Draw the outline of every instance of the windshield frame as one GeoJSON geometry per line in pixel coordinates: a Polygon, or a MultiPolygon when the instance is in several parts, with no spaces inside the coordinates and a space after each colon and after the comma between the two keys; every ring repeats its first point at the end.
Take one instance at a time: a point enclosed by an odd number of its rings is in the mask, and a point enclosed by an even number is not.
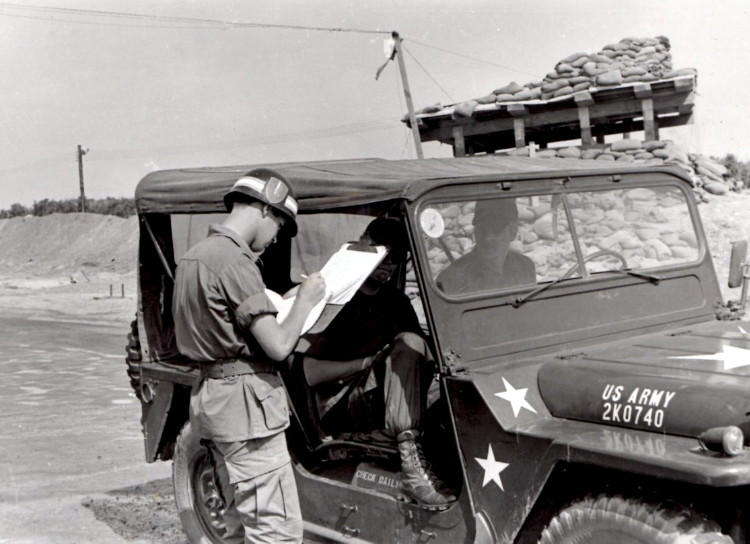
{"type": "Polygon", "coordinates": [[[560,284],[598,283],[616,278],[625,279],[617,270],[592,273],[586,265],[584,253],[569,200],[570,195],[583,192],[602,192],[620,189],[655,189],[668,187],[680,191],[690,218],[690,224],[696,239],[696,257],[691,260],[643,269],[631,268],[652,275],[662,275],[666,272],[692,268],[705,259],[707,248],[694,199],[685,183],[677,182],[675,177],[665,175],[661,172],[632,174],[626,180],[618,176],[588,176],[580,178],[562,178],[520,183],[478,183],[470,185],[440,187],[427,194],[411,207],[410,219],[413,223],[414,240],[425,266],[425,282],[429,284],[432,291],[444,300],[453,302],[479,300],[490,298],[505,297],[507,303],[544,285],[555,282],[551,280],[531,285],[490,289],[465,293],[446,293],[437,286],[433,272],[428,264],[427,253],[424,238],[420,233],[419,216],[425,209],[435,206],[497,198],[517,198],[539,196],[559,197],[559,209],[567,222],[580,275],[564,279],[560,284]]]}

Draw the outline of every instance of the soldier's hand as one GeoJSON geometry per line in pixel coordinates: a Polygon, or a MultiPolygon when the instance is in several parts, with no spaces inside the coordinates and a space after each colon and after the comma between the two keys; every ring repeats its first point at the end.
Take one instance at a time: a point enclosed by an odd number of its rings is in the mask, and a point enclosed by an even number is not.
{"type": "Polygon", "coordinates": [[[306,278],[299,286],[297,297],[312,305],[315,305],[323,299],[326,293],[326,289],[325,280],[319,272],[315,272],[306,278]]]}

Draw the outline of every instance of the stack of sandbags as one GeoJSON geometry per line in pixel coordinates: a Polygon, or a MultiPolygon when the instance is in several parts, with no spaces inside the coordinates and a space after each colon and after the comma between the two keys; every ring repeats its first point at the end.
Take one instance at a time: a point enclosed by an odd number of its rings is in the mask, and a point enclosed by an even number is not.
{"type": "Polygon", "coordinates": [[[591,87],[604,88],[639,82],[650,82],[682,75],[695,75],[694,69],[673,70],[669,42],[668,38],[660,36],[655,38],[626,38],[617,43],[609,44],[595,54],[575,53],[558,62],[554,70],[546,75],[541,86],[541,98],[545,100],[586,90],[591,87]]]}
{"type": "MultiPolygon", "coordinates": [[[[688,75],[696,75],[696,70],[692,68],[673,70],[669,38],[662,36],[653,38],[625,38],[619,42],[606,45],[599,51],[593,54],[582,52],[572,54],[559,61],[553,70],[541,80],[520,84],[514,81],[496,89],[484,96],[463,102],[455,105],[452,114],[454,118],[470,118],[478,105],[537,100],[547,100],[591,89],[604,89],[637,82],[648,82],[688,75]]],[[[435,104],[418,110],[417,114],[437,113],[443,109],[443,105],[435,104]]]]}
{"type": "MultiPolygon", "coordinates": [[[[651,165],[673,164],[681,167],[687,171],[693,182],[693,187],[702,197],[704,193],[721,196],[732,190],[739,190],[742,186],[729,177],[729,173],[726,167],[711,158],[695,153],[688,153],[684,148],[669,140],[642,141],[634,139],[623,139],[608,144],[591,146],[573,146],[538,150],[533,154],[537,157],[551,157],[606,161],[651,165]]],[[[521,156],[530,156],[528,147],[509,151],[508,155],[521,156]]]]}

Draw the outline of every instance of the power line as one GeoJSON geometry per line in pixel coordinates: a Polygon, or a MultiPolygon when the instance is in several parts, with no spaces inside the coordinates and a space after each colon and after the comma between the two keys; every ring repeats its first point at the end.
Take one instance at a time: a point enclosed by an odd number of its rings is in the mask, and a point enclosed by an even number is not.
{"type": "Polygon", "coordinates": [[[110,27],[133,28],[166,29],[186,29],[190,30],[213,29],[210,27],[204,26],[189,26],[159,25],[155,24],[145,25],[121,23],[113,23],[98,21],[89,21],[66,19],[62,19],[52,16],[47,17],[41,16],[14,14],[7,13],[5,14],[0,13],[0,16],[22,19],[64,23],[69,23],[93,26],[110,27]]]}
{"type": "MultiPolygon", "coordinates": [[[[176,155],[198,151],[219,151],[231,149],[259,147],[265,145],[273,145],[307,140],[348,136],[398,128],[402,128],[397,121],[370,121],[365,122],[319,129],[273,135],[265,135],[247,139],[228,142],[194,144],[182,146],[156,147],[137,149],[94,149],[87,157],[87,161],[100,161],[141,158],[145,156],[155,156],[176,155]]],[[[0,175],[9,175],[29,170],[53,167],[63,162],[73,161],[68,153],[16,166],[0,169],[0,175]]]]}
{"type": "Polygon", "coordinates": [[[420,68],[424,71],[428,78],[432,80],[435,85],[439,87],[444,94],[453,102],[456,102],[450,95],[433,77],[416,58],[406,47],[402,45],[403,48],[420,68]]]}
{"type": "Polygon", "coordinates": [[[501,68],[533,77],[537,77],[537,75],[496,63],[477,58],[472,56],[466,55],[436,46],[412,39],[409,39],[410,42],[440,51],[446,53],[478,62],[494,66],[501,68]]]}
{"type": "MultiPolygon", "coordinates": [[[[0,2],[0,8],[30,12],[37,12],[100,18],[130,19],[144,21],[150,21],[192,26],[179,26],[175,28],[186,29],[217,28],[221,29],[244,28],[265,28],[330,32],[370,34],[384,35],[392,33],[390,31],[341,27],[329,27],[232,21],[216,19],[152,15],[101,10],[93,10],[35,5],[21,5],[4,2],[0,2]]],[[[504,65],[460,53],[410,38],[413,43],[449,54],[531,76],[536,78],[536,75],[504,65]]],[[[171,26],[139,25],[131,25],[112,23],[95,23],[72,19],[61,21],[59,19],[4,13],[5,16],[84,24],[97,24],[113,26],[129,26],[149,28],[168,28],[171,26]]]]}
{"type": "Polygon", "coordinates": [[[333,127],[272,135],[263,135],[251,138],[224,142],[193,144],[180,146],[156,147],[137,149],[111,149],[99,150],[90,156],[87,160],[105,160],[122,159],[142,157],[146,154],[153,155],[171,155],[187,153],[198,151],[220,151],[224,150],[256,147],[301,141],[354,135],[396,128],[400,125],[395,121],[370,121],[333,127]]]}
{"type": "MultiPolygon", "coordinates": [[[[194,30],[199,29],[217,29],[225,30],[230,29],[259,28],[293,30],[384,35],[390,33],[390,31],[341,27],[329,27],[233,21],[216,19],[152,15],[101,10],[95,10],[35,5],[21,5],[4,2],[0,2],[0,8],[26,12],[49,13],[49,17],[14,14],[10,13],[0,13],[2,15],[13,17],[79,24],[144,28],[173,28],[194,30]],[[97,21],[97,22],[74,19],[67,19],[63,20],[53,17],[54,14],[82,17],[126,19],[148,22],[163,23],[158,26],[153,24],[143,25],[97,21]],[[167,22],[167,27],[162,24],[167,22]]],[[[533,77],[537,76],[524,71],[500,64],[460,53],[413,39],[409,39],[413,43],[453,55],[533,77]]]]}
{"type": "MultiPolygon", "coordinates": [[[[269,28],[295,30],[372,34],[390,34],[390,31],[374,30],[339,27],[330,27],[278,24],[232,21],[213,19],[153,15],[97,10],[93,10],[34,5],[22,5],[0,2],[0,8],[12,9],[29,12],[38,12],[89,17],[105,17],[123,19],[131,19],[145,21],[156,21],[162,23],[172,23],[198,25],[202,27],[219,27],[223,29],[238,28],[269,28]]],[[[65,22],[82,22],[73,20],[65,22]]]]}

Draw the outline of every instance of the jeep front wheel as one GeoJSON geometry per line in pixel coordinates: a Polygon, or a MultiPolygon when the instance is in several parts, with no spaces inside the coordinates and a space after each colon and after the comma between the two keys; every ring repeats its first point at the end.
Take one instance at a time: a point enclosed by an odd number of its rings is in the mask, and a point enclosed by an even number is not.
{"type": "Polygon", "coordinates": [[[225,505],[219,482],[207,447],[201,443],[200,438],[192,429],[188,421],[178,436],[173,463],[173,482],[177,507],[183,529],[191,544],[221,544],[225,528],[223,516],[225,505]]]}
{"type": "Polygon", "coordinates": [[[732,538],[722,533],[718,525],[701,517],[691,509],[667,510],[635,500],[618,497],[601,497],[582,500],[567,507],[557,514],[543,531],[538,544],[733,544],[732,538]]]}

